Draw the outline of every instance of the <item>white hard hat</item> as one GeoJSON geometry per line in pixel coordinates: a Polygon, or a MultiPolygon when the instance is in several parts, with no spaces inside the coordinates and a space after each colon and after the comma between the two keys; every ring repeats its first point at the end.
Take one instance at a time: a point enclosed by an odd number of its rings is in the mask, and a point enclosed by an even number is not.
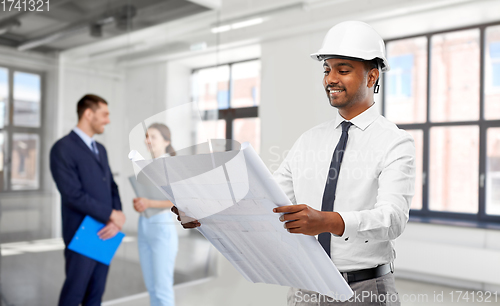
{"type": "Polygon", "coordinates": [[[329,30],[324,39],[322,47],[319,51],[311,55],[312,58],[319,61],[337,56],[352,58],[356,60],[369,60],[378,59],[379,64],[382,72],[390,71],[390,67],[385,54],[385,45],[383,40],[379,34],[370,26],[364,22],[356,21],[346,21],[336,25],[329,30]]]}

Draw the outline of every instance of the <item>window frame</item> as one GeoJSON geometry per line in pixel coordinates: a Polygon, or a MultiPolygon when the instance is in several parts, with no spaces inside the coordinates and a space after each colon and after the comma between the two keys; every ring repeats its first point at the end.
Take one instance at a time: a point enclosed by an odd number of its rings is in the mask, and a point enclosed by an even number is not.
{"type": "MultiPolygon", "coordinates": [[[[233,108],[231,103],[232,97],[233,78],[232,77],[232,66],[237,64],[254,61],[261,61],[261,58],[253,58],[251,59],[231,62],[197,68],[191,70],[191,75],[200,70],[214,68],[221,66],[229,66],[229,81],[228,98],[229,108],[221,109],[205,110],[201,112],[201,119],[204,121],[215,120],[213,119],[221,120],[225,120],[226,125],[225,138],[228,139],[233,139],[233,122],[235,119],[252,118],[258,118],[258,110],[259,106],[233,108]],[[217,117],[214,116],[217,111],[217,117]]],[[[191,95],[191,101],[195,100],[193,96],[191,95]]],[[[193,91],[191,89],[191,94],[193,91]]]]}
{"type": "MultiPolygon", "coordinates": [[[[486,215],[486,183],[487,133],[488,128],[496,127],[500,127],[500,119],[494,120],[486,120],[484,116],[485,104],[485,52],[486,48],[485,33],[487,28],[493,26],[499,26],[500,22],[493,22],[462,27],[393,38],[385,40],[386,45],[391,42],[406,39],[421,37],[426,37],[427,41],[427,64],[426,71],[427,75],[426,102],[426,121],[422,123],[397,124],[398,127],[405,130],[422,130],[423,134],[423,143],[422,182],[415,182],[422,184],[422,208],[418,210],[410,209],[410,220],[414,221],[475,227],[500,229],[500,215],[486,215]],[[434,122],[430,121],[431,117],[431,80],[430,75],[432,43],[432,36],[440,34],[471,29],[479,29],[480,62],[479,97],[479,119],[472,121],[460,121],[434,122]],[[478,187],[478,212],[474,214],[468,213],[437,211],[429,210],[429,180],[430,146],[430,130],[432,127],[445,126],[468,126],[470,125],[479,126],[479,160],[478,187]]],[[[388,91],[386,87],[386,75],[382,74],[382,113],[385,117],[386,111],[386,96],[388,91]]]]}
{"type": "Polygon", "coordinates": [[[4,68],[8,70],[8,85],[9,91],[7,105],[8,103],[8,123],[2,128],[0,128],[0,133],[6,133],[4,145],[4,169],[0,173],[3,184],[0,188],[0,193],[7,195],[10,194],[17,194],[22,193],[27,194],[38,193],[43,191],[44,182],[42,173],[43,153],[45,148],[43,139],[45,127],[45,89],[46,83],[45,72],[7,65],[0,64],[0,67],[4,68]],[[13,135],[15,133],[37,134],[38,138],[38,152],[37,168],[38,189],[26,189],[12,190],[11,173],[12,175],[12,157],[13,135]],[[40,127],[13,126],[14,108],[14,72],[34,74],[40,76],[40,127]]]}

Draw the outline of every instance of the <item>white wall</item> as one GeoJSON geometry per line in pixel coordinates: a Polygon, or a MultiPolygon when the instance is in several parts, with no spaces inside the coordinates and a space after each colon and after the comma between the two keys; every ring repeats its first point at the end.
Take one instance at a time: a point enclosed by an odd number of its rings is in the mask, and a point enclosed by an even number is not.
{"type": "MultiPolygon", "coordinates": [[[[190,82],[191,78],[191,68],[181,63],[175,61],[171,61],[167,63],[166,101],[166,105],[165,109],[171,109],[191,102],[190,90],[191,86],[190,82]]],[[[191,115],[187,106],[182,115],[182,122],[179,122],[179,118],[170,118],[173,122],[167,122],[167,124],[171,130],[172,138],[172,146],[177,150],[189,147],[193,144],[193,135],[191,115]]],[[[178,114],[177,110],[175,113],[178,114]]]]}
{"type": "Polygon", "coordinates": [[[127,177],[134,175],[134,173],[131,162],[128,158],[128,154],[130,150],[129,139],[129,132],[138,124],[144,120],[164,110],[166,105],[166,65],[163,63],[140,67],[130,68],[125,71],[126,76],[125,80],[123,105],[124,117],[124,123],[122,133],[114,136],[121,138],[123,142],[120,147],[122,176],[121,197],[123,210],[127,217],[127,221],[125,226],[125,230],[130,231],[136,231],[139,214],[133,209],[132,200],[135,196],[127,177]]]}
{"type": "Polygon", "coordinates": [[[397,258],[395,262],[397,276],[423,281],[440,283],[445,285],[468,288],[479,290],[496,291],[500,289],[500,238],[500,231],[474,228],[468,228],[453,226],[413,223],[409,223],[403,235],[396,240],[397,258]]]}

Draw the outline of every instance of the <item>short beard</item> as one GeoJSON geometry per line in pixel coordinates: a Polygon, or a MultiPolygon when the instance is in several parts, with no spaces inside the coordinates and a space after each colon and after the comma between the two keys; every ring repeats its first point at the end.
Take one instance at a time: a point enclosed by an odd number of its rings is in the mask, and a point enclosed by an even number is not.
{"type": "Polygon", "coordinates": [[[93,129],[94,134],[101,134],[105,131],[100,131],[99,128],[100,127],[97,123],[95,126],[93,122],[91,125],[92,131],[93,129]]]}
{"type": "Polygon", "coordinates": [[[327,93],[327,96],[329,103],[331,107],[334,107],[338,109],[340,108],[344,108],[350,106],[352,103],[352,99],[351,99],[347,101],[342,104],[340,104],[334,105],[334,101],[327,93]]]}
{"type": "MultiPolygon", "coordinates": [[[[330,106],[334,107],[338,109],[347,108],[349,108],[354,105],[359,101],[363,101],[366,95],[363,91],[363,90],[362,86],[360,86],[354,96],[349,99],[346,101],[341,105],[333,105],[333,101],[334,101],[330,96],[328,91],[326,92],[327,96],[330,106]]],[[[363,80],[364,83],[367,80],[363,80]]],[[[325,91],[327,87],[326,86],[325,91]]],[[[345,88],[342,89],[345,90],[345,88]]]]}

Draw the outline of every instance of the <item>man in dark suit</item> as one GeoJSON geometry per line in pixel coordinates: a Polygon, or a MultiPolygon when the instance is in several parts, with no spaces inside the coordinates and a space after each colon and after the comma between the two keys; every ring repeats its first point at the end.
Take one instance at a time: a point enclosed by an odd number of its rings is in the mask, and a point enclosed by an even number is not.
{"type": "Polygon", "coordinates": [[[122,227],[125,221],[117,186],[114,182],[108,162],[107,154],[104,146],[94,141],[92,135],[104,133],[104,126],[110,123],[107,102],[101,97],[94,95],[84,95],[77,104],[78,124],[70,133],[56,142],[53,146],[50,153],[50,166],[53,178],[61,195],[62,207],[62,221],[63,237],[66,247],[64,253],[66,278],[59,299],[59,306],[100,305],[105,286],[108,270],[108,266],[66,248],[85,217],[90,216],[106,225],[98,234],[101,239],[108,239],[114,237],[122,227]]]}

